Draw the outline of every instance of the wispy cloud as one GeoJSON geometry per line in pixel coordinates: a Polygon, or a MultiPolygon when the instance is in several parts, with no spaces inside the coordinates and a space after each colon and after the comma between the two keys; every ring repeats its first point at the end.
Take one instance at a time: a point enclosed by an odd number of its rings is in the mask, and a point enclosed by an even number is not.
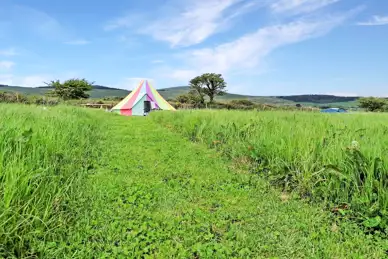
{"type": "Polygon", "coordinates": [[[162,60],[154,60],[150,63],[157,64],[164,63],[164,61],[162,60]]]}
{"type": "Polygon", "coordinates": [[[312,12],[319,9],[335,3],[341,0],[275,0],[270,6],[271,11],[275,13],[285,13],[296,14],[307,13],[312,12]]]}
{"type": "Polygon", "coordinates": [[[361,22],[357,23],[357,25],[364,26],[375,26],[388,25],[388,16],[382,16],[374,15],[370,20],[365,22],[361,22]]]}
{"type": "Polygon", "coordinates": [[[110,21],[103,26],[104,31],[109,31],[121,28],[130,28],[139,24],[140,21],[144,21],[147,17],[143,14],[135,13],[131,13],[120,17],[118,17],[110,21]]]}
{"type": "Polygon", "coordinates": [[[70,45],[86,45],[91,43],[92,42],[82,39],[77,39],[79,40],[74,40],[65,42],[65,44],[70,45]]]}
{"type": "Polygon", "coordinates": [[[76,78],[76,72],[69,71],[69,72],[62,73],[56,74],[43,73],[35,74],[27,74],[23,75],[12,73],[6,73],[0,74],[0,84],[4,84],[9,85],[27,87],[35,87],[44,86],[46,82],[51,82],[49,81],[58,79],[62,81],[71,78],[76,78]]]}
{"type": "Polygon", "coordinates": [[[8,70],[12,68],[15,64],[14,62],[10,61],[0,61],[0,70],[8,70]]]}
{"type": "Polygon", "coordinates": [[[8,49],[4,49],[0,50],[0,56],[14,56],[18,54],[14,48],[10,48],[8,49]]]}
{"type": "Polygon", "coordinates": [[[229,23],[231,19],[240,15],[247,10],[244,5],[238,5],[245,1],[237,0],[210,0],[208,1],[199,1],[193,2],[191,6],[187,6],[176,17],[168,18],[161,21],[157,21],[145,29],[145,33],[148,33],[156,39],[170,43],[171,47],[182,46],[188,46],[197,44],[202,42],[214,34],[218,32],[229,23]],[[233,7],[233,11],[229,10],[233,7]]]}
{"type": "Polygon", "coordinates": [[[228,43],[221,44],[213,48],[204,48],[186,52],[181,58],[187,62],[187,66],[167,73],[170,78],[182,79],[200,73],[211,71],[224,74],[237,73],[244,73],[253,69],[257,73],[261,72],[257,69],[262,64],[265,57],[275,50],[281,47],[324,35],[343,23],[343,22],[357,11],[356,9],[349,12],[333,16],[322,17],[318,20],[310,20],[302,19],[286,24],[264,27],[259,29],[255,32],[246,35],[228,43]]]}
{"type": "Polygon", "coordinates": [[[194,77],[199,74],[198,73],[196,70],[192,69],[193,70],[187,69],[176,69],[178,70],[174,70],[167,73],[168,77],[179,81],[187,81],[191,78],[195,78],[194,77]]]}
{"type": "MultiPolygon", "coordinates": [[[[201,43],[211,36],[221,31],[226,26],[230,24],[231,20],[249,11],[254,10],[254,6],[262,2],[255,0],[213,0],[203,1],[189,0],[182,3],[174,11],[169,13],[164,17],[154,20],[139,29],[138,33],[151,35],[154,39],[167,42],[173,47],[185,47],[201,43]]],[[[138,16],[127,15],[110,22],[104,28],[111,30],[111,29],[126,28],[147,22],[147,20],[138,16]],[[138,22],[135,18],[139,18],[138,22]]],[[[172,5],[174,1],[168,1],[168,5],[172,5]]]]}

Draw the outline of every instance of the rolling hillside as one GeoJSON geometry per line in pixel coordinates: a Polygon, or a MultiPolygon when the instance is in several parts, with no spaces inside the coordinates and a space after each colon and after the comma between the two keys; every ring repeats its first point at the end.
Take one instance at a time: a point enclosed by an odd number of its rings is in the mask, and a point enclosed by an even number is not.
{"type": "MultiPolygon", "coordinates": [[[[216,100],[223,101],[232,100],[247,99],[255,102],[262,103],[282,105],[294,105],[298,103],[313,106],[333,106],[352,107],[356,107],[358,97],[346,97],[330,95],[304,95],[282,96],[253,96],[228,93],[223,96],[217,97],[216,100]]],[[[90,93],[91,98],[121,97],[124,97],[130,92],[126,90],[108,87],[99,85],[95,85],[90,93]]],[[[29,95],[43,95],[51,89],[48,87],[40,87],[32,88],[17,86],[0,85],[0,92],[17,92],[29,95]]],[[[186,86],[177,86],[168,88],[158,89],[159,93],[166,99],[173,99],[179,95],[188,93],[190,87],[186,86]]]]}

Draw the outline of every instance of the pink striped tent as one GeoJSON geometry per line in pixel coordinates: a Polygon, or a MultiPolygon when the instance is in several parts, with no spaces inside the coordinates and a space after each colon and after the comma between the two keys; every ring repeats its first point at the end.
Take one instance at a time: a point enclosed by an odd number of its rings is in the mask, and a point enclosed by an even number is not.
{"type": "Polygon", "coordinates": [[[113,112],[118,113],[122,115],[129,116],[133,116],[135,115],[140,116],[144,116],[149,112],[154,109],[161,110],[170,110],[175,111],[175,108],[168,103],[150,84],[147,80],[142,80],[137,88],[134,90],[114,107],[110,110],[113,112]]]}

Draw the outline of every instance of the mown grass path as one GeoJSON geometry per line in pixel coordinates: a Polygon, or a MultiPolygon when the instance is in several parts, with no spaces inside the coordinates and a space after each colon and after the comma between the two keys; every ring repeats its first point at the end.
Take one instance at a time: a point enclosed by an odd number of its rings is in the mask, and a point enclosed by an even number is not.
{"type": "Polygon", "coordinates": [[[69,233],[66,244],[62,244],[60,254],[56,251],[57,258],[269,258],[383,258],[383,248],[375,244],[351,224],[342,224],[333,227],[327,213],[296,200],[282,201],[278,192],[272,189],[262,180],[243,171],[234,170],[230,163],[205,147],[191,143],[180,136],[156,124],[147,118],[128,118],[97,113],[104,125],[105,139],[101,140],[104,151],[100,157],[99,166],[90,177],[86,186],[89,195],[86,200],[79,200],[80,206],[86,206],[86,213],[69,233]]]}

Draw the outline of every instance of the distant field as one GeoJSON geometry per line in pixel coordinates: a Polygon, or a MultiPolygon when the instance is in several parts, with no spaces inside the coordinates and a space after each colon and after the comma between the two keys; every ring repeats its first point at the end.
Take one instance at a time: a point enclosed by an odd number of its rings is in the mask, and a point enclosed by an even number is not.
{"type": "Polygon", "coordinates": [[[356,101],[350,101],[346,102],[342,102],[324,103],[319,103],[307,102],[303,102],[301,103],[305,106],[311,106],[320,107],[324,106],[335,107],[352,108],[358,108],[358,102],[356,101]]]}
{"type": "MultiPolygon", "coordinates": [[[[298,103],[307,106],[316,106],[345,107],[343,108],[357,107],[357,102],[354,97],[340,97],[336,96],[314,95],[286,96],[256,96],[242,95],[231,93],[224,94],[226,95],[216,97],[216,101],[226,101],[244,99],[250,100],[254,102],[276,105],[290,105],[294,106],[298,103]]],[[[109,97],[124,97],[130,92],[126,90],[116,89],[103,86],[95,86],[90,93],[91,98],[99,99],[109,97]]],[[[0,86],[0,91],[5,91],[18,92],[30,95],[44,95],[50,88],[31,88],[11,86],[0,86]]],[[[177,87],[173,87],[161,89],[158,89],[159,93],[166,99],[174,99],[179,95],[189,93],[189,87],[185,86],[179,86],[177,87]]]]}
{"type": "Polygon", "coordinates": [[[0,105],[0,258],[217,258],[383,258],[387,249],[384,240],[366,235],[353,221],[334,219],[328,209],[322,209],[321,204],[331,201],[330,207],[340,207],[343,218],[352,217],[357,211],[371,220],[359,220],[375,227],[386,221],[385,213],[377,218],[386,206],[386,160],[384,151],[387,144],[385,116],[329,115],[277,112],[156,112],[147,117],[125,117],[98,110],[61,106],[47,108],[22,105],[0,105]],[[291,192],[296,190],[307,199],[328,198],[310,205],[291,192]],[[361,157],[354,147],[347,154],[344,148],[350,145],[353,140],[359,140],[361,157]],[[287,187],[283,193],[271,187],[269,183],[287,187]],[[323,170],[322,165],[338,166],[338,171],[323,170]],[[351,207],[342,207],[346,200],[351,207]]]}

